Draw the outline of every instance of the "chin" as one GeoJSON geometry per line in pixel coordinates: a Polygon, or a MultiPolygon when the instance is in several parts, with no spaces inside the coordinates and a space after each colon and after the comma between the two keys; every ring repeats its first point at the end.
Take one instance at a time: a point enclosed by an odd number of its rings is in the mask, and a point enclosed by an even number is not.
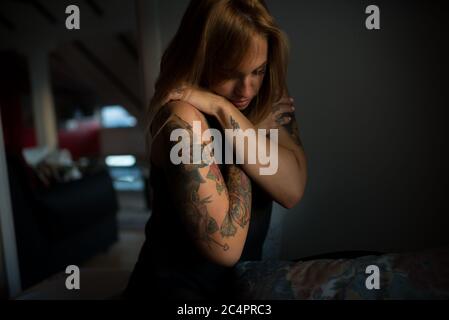
{"type": "Polygon", "coordinates": [[[241,107],[234,105],[238,110],[243,111],[249,108],[248,107],[248,106],[241,107]]]}

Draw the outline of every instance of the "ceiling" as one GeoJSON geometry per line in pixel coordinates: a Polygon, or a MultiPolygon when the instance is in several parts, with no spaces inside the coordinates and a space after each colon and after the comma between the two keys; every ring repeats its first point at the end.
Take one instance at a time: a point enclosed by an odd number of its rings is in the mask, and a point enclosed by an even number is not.
{"type": "Polygon", "coordinates": [[[58,0],[1,0],[0,5],[0,52],[14,52],[24,60],[20,69],[21,77],[29,77],[23,69],[28,57],[38,50],[44,50],[49,53],[52,86],[53,86],[56,113],[65,118],[75,109],[87,110],[104,105],[121,104],[140,120],[143,108],[140,77],[135,1],[127,0],[78,0],[74,1],[58,0]],[[80,10],[80,30],[67,30],[64,22],[68,16],[64,11],[69,4],[76,4],[80,10]]]}

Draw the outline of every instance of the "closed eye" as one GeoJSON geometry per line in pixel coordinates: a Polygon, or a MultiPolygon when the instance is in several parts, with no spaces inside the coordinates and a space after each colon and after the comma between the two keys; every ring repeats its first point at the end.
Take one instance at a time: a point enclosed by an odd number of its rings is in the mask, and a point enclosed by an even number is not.
{"type": "Polygon", "coordinates": [[[253,74],[258,75],[262,75],[266,73],[267,62],[266,62],[263,64],[253,72],[253,74]]]}
{"type": "Polygon", "coordinates": [[[262,68],[264,69],[257,70],[253,73],[256,75],[264,75],[266,72],[266,68],[262,68]]]}

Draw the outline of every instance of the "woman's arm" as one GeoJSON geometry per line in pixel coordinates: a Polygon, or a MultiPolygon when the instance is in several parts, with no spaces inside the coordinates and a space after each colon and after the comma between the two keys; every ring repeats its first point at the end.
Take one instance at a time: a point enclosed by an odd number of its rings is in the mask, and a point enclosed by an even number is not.
{"type": "MultiPolygon", "coordinates": [[[[256,164],[249,164],[247,160],[242,166],[246,173],[252,178],[273,197],[273,199],[285,207],[290,208],[297,204],[301,199],[305,189],[307,177],[307,167],[305,154],[301,144],[297,130],[296,120],[292,117],[292,121],[279,129],[278,142],[278,170],[272,175],[260,175],[259,169],[264,166],[260,164],[258,157],[256,164]]],[[[236,108],[227,99],[223,99],[216,104],[215,115],[223,128],[232,129],[241,129],[244,131],[248,129],[256,129],[250,121],[236,108]]],[[[244,159],[248,159],[248,152],[255,152],[255,150],[248,150],[247,145],[240,145],[234,144],[236,153],[244,155],[244,159]]],[[[268,138],[265,142],[265,150],[270,150],[270,142],[268,138]]],[[[263,141],[257,141],[258,149],[263,141]]]]}
{"type": "Polygon", "coordinates": [[[274,104],[271,112],[266,118],[254,126],[258,129],[278,129],[279,137],[278,141],[279,145],[288,149],[295,153],[295,155],[298,161],[304,168],[304,174],[302,177],[303,181],[302,182],[305,187],[307,179],[307,160],[299,133],[298,124],[295,115],[294,100],[285,93],[284,97],[274,104]]]}
{"type": "MultiPolygon", "coordinates": [[[[221,265],[232,266],[238,261],[241,255],[247,235],[251,209],[251,183],[249,179],[241,169],[235,166],[230,166],[226,183],[216,163],[182,164],[175,165],[169,160],[170,151],[177,142],[169,139],[174,129],[185,129],[193,138],[193,121],[201,121],[202,132],[209,127],[204,117],[195,107],[183,102],[175,102],[170,105],[172,115],[161,131],[161,135],[165,145],[165,170],[169,185],[173,187],[172,192],[172,198],[177,208],[183,214],[182,218],[189,233],[201,251],[211,260],[221,265]]],[[[201,150],[207,147],[208,141],[201,140],[201,150]]],[[[193,150],[192,139],[190,145],[190,150],[193,150]]]]}
{"type": "MultiPolygon", "coordinates": [[[[278,170],[272,175],[260,175],[260,168],[267,167],[260,163],[258,156],[254,165],[247,162],[249,152],[254,154],[255,150],[248,150],[248,144],[239,145],[234,144],[236,154],[246,160],[241,166],[247,175],[249,176],[271,195],[273,199],[286,208],[291,208],[300,201],[304,193],[307,177],[307,167],[305,154],[300,142],[295,119],[292,119],[290,126],[278,129],[278,170]]],[[[256,129],[254,125],[228,100],[209,91],[199,88],[188,86],[182,86],[168,94],[166,101],[175,100],[185,101],[207,114],[215,116],[218,120],[224,129],[240,129],[244,131],[248,129],[256,129]]],[[[265,150],[270,150],[270,139],[265,139],[265,150]]],[[[256,144],[260,149],[262,143],[256,134],[256,144]]]]}

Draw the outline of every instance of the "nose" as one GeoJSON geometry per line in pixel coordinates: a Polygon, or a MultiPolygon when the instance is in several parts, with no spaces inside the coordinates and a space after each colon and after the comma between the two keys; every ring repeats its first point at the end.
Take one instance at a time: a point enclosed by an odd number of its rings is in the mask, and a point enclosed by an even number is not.
{"type": "Polygon", "coordinates": [[[236,96],[240,99],[247,99],[251,97],[253,93],[253,85],[252,85],[250,77],[247,77],[240,79],[237,85],[235,90],[236,96]]]}

